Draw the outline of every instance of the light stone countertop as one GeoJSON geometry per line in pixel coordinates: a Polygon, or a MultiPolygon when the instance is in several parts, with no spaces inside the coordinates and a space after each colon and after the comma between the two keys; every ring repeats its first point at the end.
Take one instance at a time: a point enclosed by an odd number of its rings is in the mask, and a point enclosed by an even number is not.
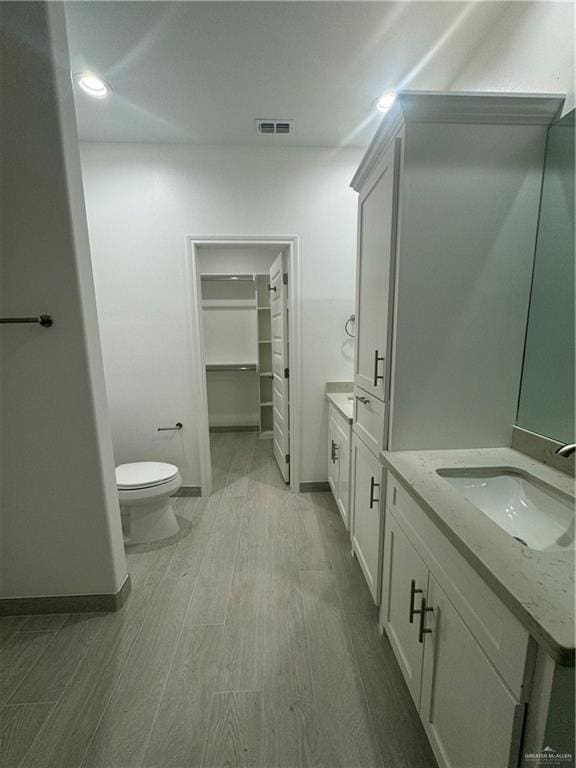
{"type": "Polygon", "coordinates": [[[518,542],[463,496],[435,471],[442,468],[514,468],[536,478],[573,497],[574,493],[574,479],[510,448],[391,452],[381,451],[381,461],[421,506],[463,556],[523,624],[534,638],[562,666],[575,666],[574,589],[574,550],[550,552],[532,550],[518,542]]]}
{"type": "Polygon", "coordinates": [[[353,400],[349,398],[352,392],[326,392],[326,396],[330,403],[342,414],[349,424],[351,424],[353,420],[353,400]]]}

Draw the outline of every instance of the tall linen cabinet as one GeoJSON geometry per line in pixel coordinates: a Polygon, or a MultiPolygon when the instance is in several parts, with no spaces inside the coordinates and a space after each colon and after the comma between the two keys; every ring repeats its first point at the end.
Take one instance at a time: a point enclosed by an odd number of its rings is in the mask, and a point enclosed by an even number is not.
{"type": "Polygon", "coordinates": [[[563,98],[553,96],[403,92],[383,120],[350,185],[359,193],[356,315],[357,319],[352,454],[351,543],[375,602],[380,603],[384,528],[385,477],[378,457],[381,450],[473,448],[509,445],[519,390],[547,127],[562,108],[563,98]]]}

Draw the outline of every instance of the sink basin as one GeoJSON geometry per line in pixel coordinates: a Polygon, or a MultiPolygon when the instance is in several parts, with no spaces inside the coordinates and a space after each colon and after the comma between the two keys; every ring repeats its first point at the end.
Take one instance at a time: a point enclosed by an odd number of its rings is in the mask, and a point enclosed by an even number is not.
{"type": "Polygon", "coordinates": [[[483,469],[463,468],[459,469],[438,469],[438,473],[473,504],[516,540],[533,550],[556,552],[574,549],[575,521],[574,500],[535,478],[512,468],[483,469]]]}

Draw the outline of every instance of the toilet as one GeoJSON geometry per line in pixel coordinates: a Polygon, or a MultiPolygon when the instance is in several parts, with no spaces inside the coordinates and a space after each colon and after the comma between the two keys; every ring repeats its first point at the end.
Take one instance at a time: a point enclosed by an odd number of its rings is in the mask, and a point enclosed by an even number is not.
{"type": "Polygon", "coordinates": [[[148,543],[168,538],[178,533],[179,527],[172,506],[170,497],[181,487],[182,481],[178,467],[172,464],[156,462],[138,462],[119,465],[116,469],[116,477],[125,543],[130,544],[148,543]]]}

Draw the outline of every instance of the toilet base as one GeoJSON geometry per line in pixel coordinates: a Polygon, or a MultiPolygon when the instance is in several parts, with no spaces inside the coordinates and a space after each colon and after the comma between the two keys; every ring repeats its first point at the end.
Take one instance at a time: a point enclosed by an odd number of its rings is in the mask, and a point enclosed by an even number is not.
{"type": "Polygon", "coordinates": [[[122,525],[125,544],[138,544],[149,543],[169,538],[179,533],[179,526],[173,510],[170,498],[164,498],[159,500],[154,499],[147,503],[127,506],[121,504],[122,525]]]}

